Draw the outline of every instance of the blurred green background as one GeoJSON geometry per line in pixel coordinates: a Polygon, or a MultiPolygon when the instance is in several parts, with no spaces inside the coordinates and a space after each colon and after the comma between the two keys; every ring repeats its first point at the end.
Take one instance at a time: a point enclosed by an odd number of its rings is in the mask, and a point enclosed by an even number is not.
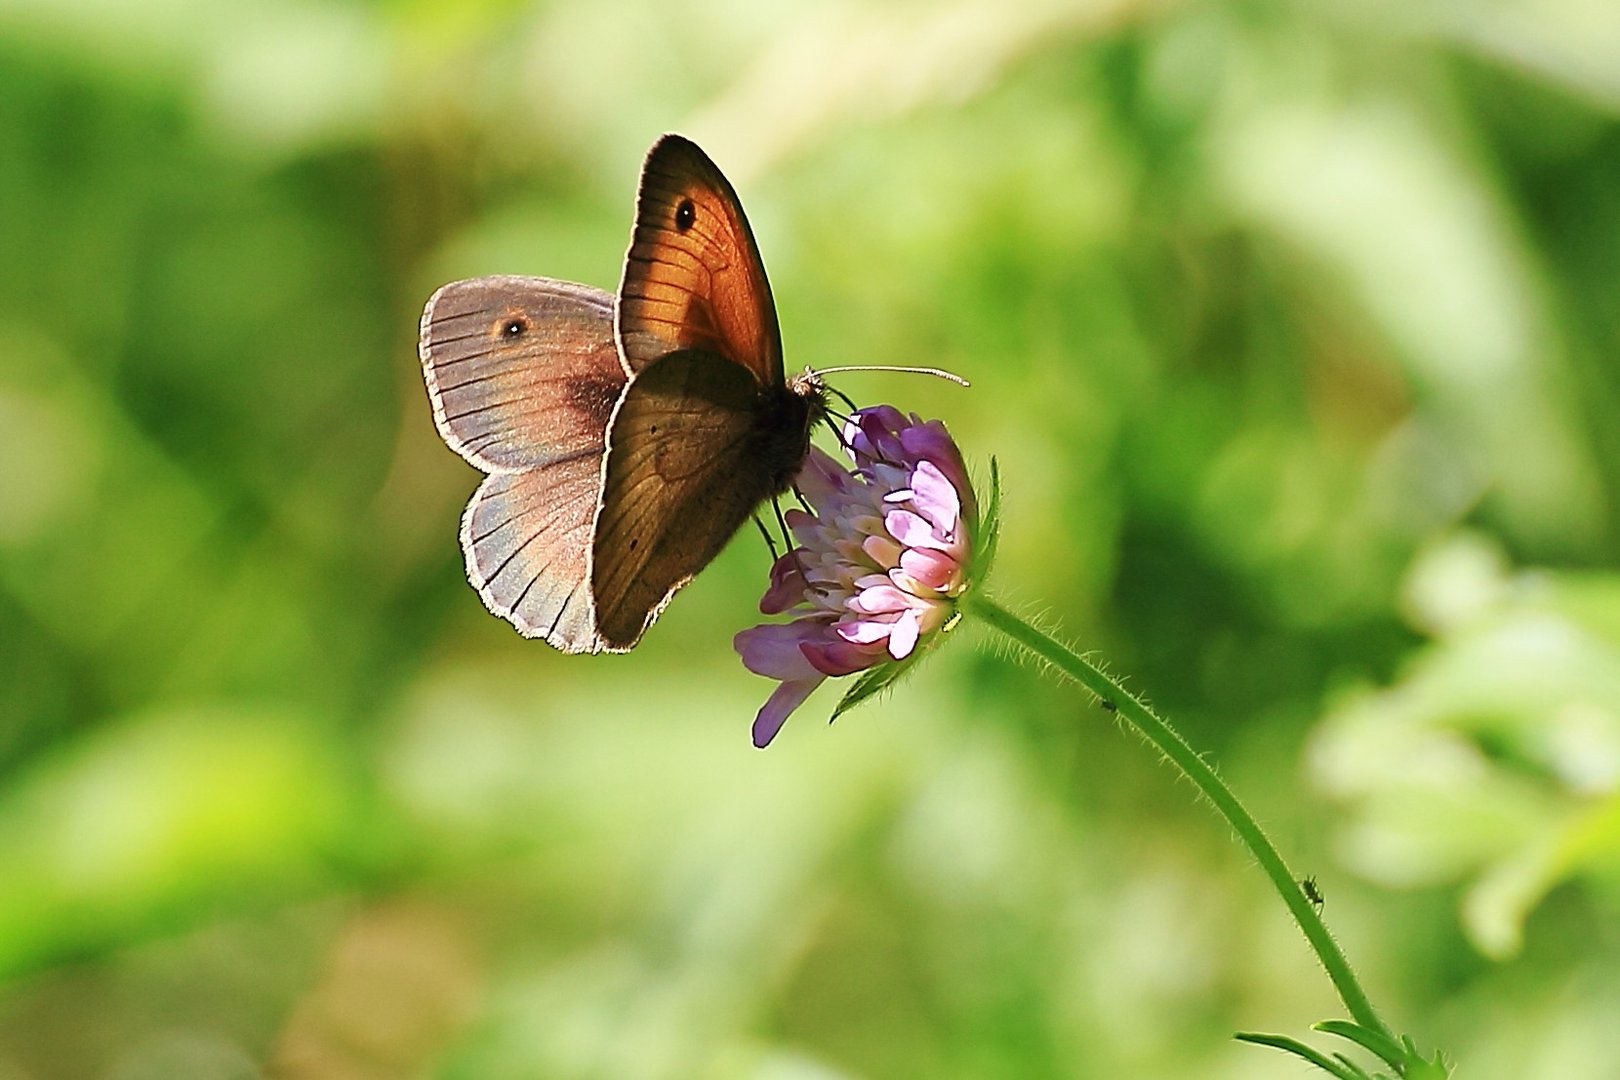
{"type": "Polygon", "coordinates": [[[979,468],[998,456],[1007,511],[994,592],[1095,650],[1206,749],[1326,900],[1326,915],[1391,1023],[1459,1056],[1470,1080],[1620,1076],[1620,166],[1620,11],[1608,0],[1367,0],[659,3],[0,0],[0,1080],[75,1078],[938,1077],[1281,1078],[1305,1075],[1291,1058],[1228,1040],[1237,1028],[1296,1033],[1342,1011],[1280,906],[1207,808],[1102,711],[968,633],[885,700],[825,726],[838,687],[825,688],[762,754],[747,729],[770,684],[743,671],[728,641],[755,618],[767,557],[747,534],[682,595],[633,656],[563,658],[488,615],[462,577],[456,519],[477,478],[435,436],[413,349],[420,304],[444,280],[500,272],[617,284],[641,155],[664,129],[697,138],[741,190],[774,282],[790,364],[940,363],[975,383],[846,374],[847,393],[945,418],[979,468]]]}

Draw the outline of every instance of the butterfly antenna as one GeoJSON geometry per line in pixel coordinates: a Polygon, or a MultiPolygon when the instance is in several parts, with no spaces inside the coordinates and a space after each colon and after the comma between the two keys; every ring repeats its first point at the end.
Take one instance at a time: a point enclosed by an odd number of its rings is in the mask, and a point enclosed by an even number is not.
{"type": "Polygon", "coordinates": [[[847,372],[882,371],[928,375],[941,378],[964,387],[972,385],[964,378],[942,368],[915,366],[865,365],[848,365],[817,369],[812,369],[814,374],[818,376],[847,372]]]}

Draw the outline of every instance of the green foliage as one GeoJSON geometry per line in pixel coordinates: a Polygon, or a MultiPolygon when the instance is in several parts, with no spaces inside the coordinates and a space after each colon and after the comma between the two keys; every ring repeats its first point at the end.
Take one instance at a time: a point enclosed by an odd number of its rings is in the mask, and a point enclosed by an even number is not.
{"type": "Polygon", "coordinates": [[[1349,1021],[1325,1021],[1314,1025],[1315,1029],[1355,1042],[1393,1068],[1393,1075],[1384,1073],[1370,1074],[1346,1056],[1336,1053],[1331,1058],[1290,1037],[1242,1032],[1235,1037],[1241,1041],[1277,1048],[1305,1060],[1339,1080],[1444,1080],[1451,1075],[1451,1067],[1440,1052],[1431,1059],[1422,1058],[1411,1038],[1403,1036],[1398,1040],[1349,1021]]]}
{"type": "Polygon", "coordinates": [[[1202,808],[1099,711],[1002,657],[957,645],[829,731],[812,701],[764,754],[749,747],[748,721],[770,687],[737,664],[728,639],[754,620],[766,560],[746,535],[680,597],[630,657],[559,657],[487,615],[463,579],[455,529],[477,477],[437,441],[413,353],[420,303],[447,279],[505,271],[616,284],[639,160],[660,130],[686,131],[723,166],[746,202],[778,300],[789,364],[932,363],[961,372],[974,388],[875,373],[839,377],[851,396],[944,418],[970,458],[1008,471],[994,590],[1057,625],[1178,722],[1328,893],[1335,931],[1395,1025],[1453,1050],[1472,1080],[1609,1077],[1620,1054],[1620,449],[1620,88],[1615,15],[1606,4],[982,3],[858,5],[418,3],[13,1],[0,18],[0,1076],[440,1075],[457,1076],[1287,1077],[1300,1062],[1230,1044],[1233,1029],[1301,1030],[1335,1006],[1283,913],[1202,808]]]}

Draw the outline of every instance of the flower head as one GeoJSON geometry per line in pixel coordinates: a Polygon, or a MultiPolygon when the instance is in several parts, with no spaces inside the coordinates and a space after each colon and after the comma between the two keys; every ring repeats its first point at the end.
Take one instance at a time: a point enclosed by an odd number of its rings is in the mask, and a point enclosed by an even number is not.
{"type": "Polygon", "coordinates": [[[752,726],[755,746],[766,746],[788,717],[824,679],[911,659],[947,624],[968,582],[967,571],[978,524],[978,507],[960,452],[940,421],[904,415],[889,405],[857,411],[845,425],[843,440],[855,464],[851,471],[817,448],[811,448],[796,485],[813,512],[791,509],[784,517],[799,545],[775,562],[760,608],[764,614],[793,613],[793,622],[757,626],[738,633],[733,644],[749,670],[781,681],[752,726]]]}

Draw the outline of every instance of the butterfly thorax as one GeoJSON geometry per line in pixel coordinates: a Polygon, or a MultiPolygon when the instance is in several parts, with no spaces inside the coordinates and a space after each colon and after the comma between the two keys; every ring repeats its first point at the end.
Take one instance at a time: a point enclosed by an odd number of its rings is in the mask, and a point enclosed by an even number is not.
{"type": "Polygon", "coordinates": [[[783,385],[765,387],[760,390],[759,422],[755,428],[755,453],[770,466],[771,494],[781,494],[790,488],[803,465],[809,448],[811,430],[826,414],[826,392],[823,382],[812,372],[807,371],[788,378],[783,385]]]}

